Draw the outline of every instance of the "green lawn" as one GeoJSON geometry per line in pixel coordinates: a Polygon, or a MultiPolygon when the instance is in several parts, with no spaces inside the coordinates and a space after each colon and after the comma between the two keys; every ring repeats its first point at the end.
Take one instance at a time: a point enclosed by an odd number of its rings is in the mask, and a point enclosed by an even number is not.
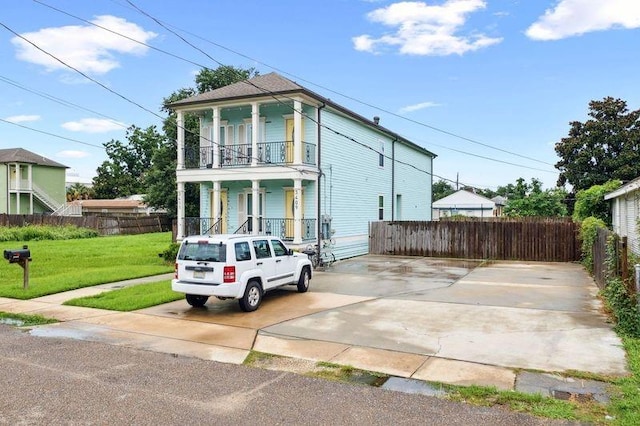
{"type": "Polygon", "coordinates": [[[79,306],[120,311],[130,311],[149,307],[178,300],[184,298],[184,294],[171,291],[171,282],[167,280],[154,283],[142,284],[102,293],[94,296],[89,296],[70,300],[63,303],[66,305],[79,306]]]}
{"type": "Polygon", "coordinates": [[[27,299],[99,284],[171,272],[174,266],[166,263],[157,255],[165,250],[171,242],[171,234],[167,232],[136,235],[99,237],[84,239],[31,241],[27,242],[1,242],[0,246],[1,250],[21,248],[23,244],[28,244],[33,261],[29,264],[30,280],[28,290],[23,290],[23,270],[18,264],[9,264],[5,259],[0,259],[0,297],[27,299]]]}

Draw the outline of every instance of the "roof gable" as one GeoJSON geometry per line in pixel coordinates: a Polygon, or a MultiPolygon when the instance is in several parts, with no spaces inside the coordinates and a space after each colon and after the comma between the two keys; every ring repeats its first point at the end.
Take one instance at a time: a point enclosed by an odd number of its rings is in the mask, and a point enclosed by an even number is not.
{"type": "Polygon", "coordinates": [[[210,91],[171,103],[172,107],[210,101],[227,100],[232,99],[292,92],[305,90],[304,88],[296,83],[276,73],[271,73],[257,76],[248,80],[238,82],[210,91]]]}
{"type": "Polygon", "coordinates": [[[68,168],[68,167],[42,156],[22,148],[13,148],[9,149],[0,149],[0,164],[15,163],[25,163],[53,167],[64,168],[68,168]]]}
{"type": "Polygon", "coordinates": [[[268,74],[262,75],[190,97],[185,99],[170,103],[168,106],[175,110],[212,102],[239,100],[247,98],[264,97],[272,98],[278,95],[298,93],[317,100],[319,105],[324,105],[340,113],[351,117],[369,127],[374,129],[435,159],[436,154],[384,127],[375,122],[360,115],[316,93],[277,73],[273,72],[268,74]]]}
{"type": "Polygon", "coordinates": [[[452,194],[437,201],[433,202],[433,208],[449,208],[453,206],[461,207],[472,207],[492,209],[495,207],[495,203],[491,200],[483,196],[464,190],[460,190],[452,194]]]}

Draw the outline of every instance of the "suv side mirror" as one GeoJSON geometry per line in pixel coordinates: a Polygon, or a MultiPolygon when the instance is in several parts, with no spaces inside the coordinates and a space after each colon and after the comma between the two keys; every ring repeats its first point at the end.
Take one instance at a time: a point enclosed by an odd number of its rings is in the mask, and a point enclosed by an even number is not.
{"type": "Polygon", "coordinates": [[[287,251],[287,255],[291,256],[291,254],[292,256],[294,252],[293,249],[288,249],[287,251]]]}

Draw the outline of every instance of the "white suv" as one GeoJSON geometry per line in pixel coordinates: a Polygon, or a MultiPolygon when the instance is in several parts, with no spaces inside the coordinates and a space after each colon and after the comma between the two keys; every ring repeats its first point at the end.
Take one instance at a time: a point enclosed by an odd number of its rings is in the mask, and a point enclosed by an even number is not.
{"type": "Polygon", "coordinates": [[[311,277],[312,265],[307,255],[293,252],[278,238],[266,236],[233,235],[213,235],[189,236],[182,241],[175,264],[175,277],[172,281],[172,290],[186,294],[186,300],[191,306],[202,307],[211,295],[221,299],[238,299],[241,309],[247,312],[256,310],[260,305],[264,292],[285,285],[297,285],[298,292],[304,292],[308,290],[311,277]]]}

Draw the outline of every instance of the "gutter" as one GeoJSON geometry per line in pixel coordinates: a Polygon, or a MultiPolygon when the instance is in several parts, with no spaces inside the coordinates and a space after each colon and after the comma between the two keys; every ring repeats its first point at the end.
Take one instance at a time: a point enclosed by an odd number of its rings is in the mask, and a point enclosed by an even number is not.
{"type": "Polygon", "coordinates": [[[391,179],[391,222],[395,221],[395,142],[397,141],[397,137],[392,140],[392,150],[391,179]]]}
{"type": "Polygon", "coordinates": [[[321,236],[322,227],[321,218],[321,178],[323,174],[321,167],[321,110],[327,106],[323,101],[322,105],[317,108],[317,126],[317,162],[318,166],[317,187],[317,198],[316,203],[317,209],[316,213],[317,221],[317,242],[318,252],[320,251],[322,239],[321,236]]]}

